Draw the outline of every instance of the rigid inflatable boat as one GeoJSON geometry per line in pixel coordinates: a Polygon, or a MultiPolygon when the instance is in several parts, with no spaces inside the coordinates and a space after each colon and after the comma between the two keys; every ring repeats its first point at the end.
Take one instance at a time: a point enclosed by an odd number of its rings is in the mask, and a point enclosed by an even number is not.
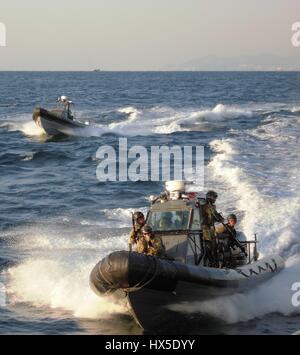
{"type": "Polygon", "coordinates": [[[71,106],[73,105],[73,102],[69,100],[69,98],[65,96],[61,96],[57,101],[62,104],[62,108],[58,109],[54,109],[50,111],[42,108],[36,108],[33,113],[33,119],[38,127],[42,128],[48,135],[53,136],[57,135],[62,134],[66,135],[72,133],[74,130],[86,128],[89,124],[89,122],[82,122],[75,120],[74,116],[71,110],[71,106]]]}
{"type": "Polygon", "coordinates": [[[234,262],[235,267],[229,268],[220,268],[209,266],[205,257],[205,244],[201,228],[203,216],[201,212],[206,201],[198,198],[195,194],[185,194],[184,183],[169,184],[169,191],[161,197],[154,199],[147,217],[147,222],[152,228],[156,235],[160,236],[166,248],[166,258],[159,258],[129,251],[121,251],[112,253],[97,264],[91,274],[90,283],[94,292],[101,296],[111,296],[120,302],[126,302],[129,312],[143,329],[150,330],[155,328],[164,321],[165,315],[172,306],[188,302],[199,302],[221,296],[244,292],[254,287],[272,277],[284,268],[284,260],[278,255],[274,255],[258,260],[258,254],[256,250],[256,241],[242,241],[243,247],[238,253],[234,252],[230,256],[234,262]]]}

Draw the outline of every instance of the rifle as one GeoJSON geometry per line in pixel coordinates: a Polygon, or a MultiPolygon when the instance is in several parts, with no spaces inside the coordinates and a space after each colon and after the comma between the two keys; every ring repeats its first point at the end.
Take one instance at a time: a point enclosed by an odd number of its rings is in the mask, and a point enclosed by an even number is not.
{"type": "MultiPolygon", "coordinates": [[[[134,213],[132,213],[132,220],[133,230],[135,230],[135,226],[134,213]]],[[[132,246],[131,241],[130,239],[129,247],[129,251],[132,252],[132,246]]]]}
{"type": "MultiPolygon", "coordinates": [[[[132,213],[132,225],[135,236],[135,241],[137,244],[138,238],[138,233],[141,231],[142,227],[141,225],[140,227],[137,231],[136,228],[136,222],[134,217],[134,213],[132,213]]],[[[131,252],[132,250],[132,245],[133,244],[129,243],[129,248],[131,252]]]]}
{"type": "Polygon", "coordinates": [[[213,215],[216,220],[217,221],[222,224],[229,234],[231,235],[233,243],[242,250],[243,253],[247,256],[248,256],[248,254],[245,249],[243,245],[236,239],[236,237],[232,232],[228,226],[224,223],[223,218],[218,214],[216,214],[214,209],[212,206],[211,202],[209,202],[208,205],[213,215]]]}

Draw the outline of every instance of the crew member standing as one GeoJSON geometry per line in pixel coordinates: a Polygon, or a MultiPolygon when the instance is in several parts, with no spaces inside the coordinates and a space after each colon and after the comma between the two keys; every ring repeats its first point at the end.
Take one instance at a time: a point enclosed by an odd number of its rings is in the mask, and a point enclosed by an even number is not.
{"type": "Polygon", "coordinates": [[[219,262],[217,262],[216,245],[215,237],[216,233],[215,224],[217,222],[223,221],[223,217],[217,212],[216,207],[216,202],[219,195],[214,191],[209,191],[206,196],[206,203],[202,206],[203,216],[202,228],[203,234],[203,239],[205,244],[206,256],[206,262],[209,266],[213,266],[219,262]]]}

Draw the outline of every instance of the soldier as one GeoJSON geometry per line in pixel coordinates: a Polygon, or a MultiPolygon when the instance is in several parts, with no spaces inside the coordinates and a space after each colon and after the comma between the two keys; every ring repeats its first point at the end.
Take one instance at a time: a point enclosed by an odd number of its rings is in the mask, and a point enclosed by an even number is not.
{"type": "Polygon", "coordinates": [[[141,212],[135,212],[133,215],[133,225],[134,225],[130,235],[130,245],[132,249],[132,246],[136,245],[139,239],[142,235],[142,233],[141,231],[145,224],[145,217],[143,213],[141,212]]]}
{"type": "Polygon", "coordinates": [[[209,263],[210,266],[214,266],[215,262],[217,263],[216,247],[215,236],[216,233],[215,228],[215,223],[221,220],[223,221],[223,217],[217,212],[215,203],[219,195],[214,191],[209,191],[206,196],[206,204],[202,207],[203,215],[202,229],[203,233],[203,240],[205,241],[206,253],[206,259],[209,263]]]}
{"type": "Polygon", "coordinates": [[[151,256],[162,257],[166,256],[165,255],[165,247],[160,237],[154,235],[151,227],[147,225],[145,225],[142,229],[142,237],[138,239],[137,246],[136,252],[151,256]]]}
{"type": "Polygon", "coordinates": [[[225,225],[227,226],[221,225],[216,228],[216,233],[219,238],[228,238],[232,237],[236,238],[237,236],[237,232],[235,228],[235,227],[237,223],[237,216],[234,214],[230,214],[227,219],[227,222],[229,222],[225,225]]]}
{"type": "Polygon", "coordinates": [[[215,203],[218,197],[217,193],[213,191],[209,191],[206,196],[206,203],[203,207],[203,223],[202,221],[203,236],[204,240],[208,240],[209,241],[213,239],[215,235],[215,223],[221,220],[223,221],[223,217],[217,212],[215,203]]]}
{"type": "Polygon", "coordinates": [[[236,231],[235,227],[238,221],[236,214],[230,214],[227,219],[227,225],[223,224],[216,227],[216,236],[220,242],[218,243],[223,243],[226,247],[229,252],[228,252],[230,260],[228,261],[230,262],[229,266],[234,267],[238,266],[238,265],[235,259],[242,256],[245,257],[247,256],[246,250],[247,248],[247,239],[244,233],[236,231]],[[230,252],[229,250],[230,247],[230,252]]]}

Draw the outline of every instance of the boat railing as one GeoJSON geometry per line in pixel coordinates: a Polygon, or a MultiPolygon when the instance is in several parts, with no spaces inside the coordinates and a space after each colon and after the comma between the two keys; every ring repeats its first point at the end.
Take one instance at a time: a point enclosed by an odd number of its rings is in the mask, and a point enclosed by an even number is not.
{"type": "MultiPolygon", "coordinates": [[[[193,251],[195,260],[195,265],[200,265],[200,264],[205,256],[205,247],[204,245],[205,243],[203,239],[202,231],[200,230],[198,231],[189,231],[188,236],[188,244],[192,251],[193,251]]],[[[260,242],[257,240],[257,236],[255,233],[255,239],[253,240],[248,241],[244,241],[241,243],[247,246],[248,265],[249,264],[251,264],[254,260],[254,262],[258,261],[259,255],[257,248],[257,244],[260,242]],[[251,247],[254,246],[253,248],[251,247]]]]}
{"type": "Polygon", "coordinates": [[[257,248],[257,244],[260,242],[257,239],[257,234],[255,234],[255,239],[250,241],[248,241],[242,242],[247,245],[248,259],[248,264],[250,264],[254,261],[258,261],[259,255],[257,248]],[[254,246],[253,249],[250,247],[254,246]]]}

